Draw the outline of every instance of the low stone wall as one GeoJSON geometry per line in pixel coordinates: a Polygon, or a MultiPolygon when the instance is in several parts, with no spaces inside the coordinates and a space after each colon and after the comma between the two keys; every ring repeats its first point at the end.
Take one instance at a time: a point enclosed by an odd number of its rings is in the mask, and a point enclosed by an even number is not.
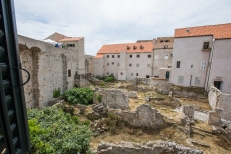
{"type": "Polygon", "coordinates": [[[169,81],[165,79],[151,78],[150,80],[150,84],[148,85],[153,86],[155,86],[159,84],[168,83],[169,83],[169,81]]]}
{"type": "Polygon", "coordinates": [[[147,104],[143,104],[138,107],[137,107],[136,111],[132,112],[123,111],[123,120],[127,121],[131,126],[139,127],[156,128],[160,128],[165,126],[165,123],[163,119],[163,115],[160,114],[156,109],[152,108],[151,107],[151,106],[147,104]]]}
{"type": "Polygon", "coordinates": [[[223,93],[215,87],[212,85],[210,85],[210,90],[208,96],[210,106],[214,109],[214,110],[218,108],[219,109],[223,109],[223,111],[220,115],[222,116],[220,117],[227,120],[231,120],[231,94],[227,94],[223,93]]]}
{"type": "Polygon", "coordinates": [[[96,104],[103,103],[104,105],[110,107],[108,108],[120,109],[124,110],[129,108],[129,97],[126,91],[125,90],[115,89],[102,89],[96,88],[95,91],[93,101],[96,104]],[[101,101],[99,103],[99,99],[100,97],[101,101]],[[97,98],[98,96],[98,100],[97,98]]]}
{"type": "Polygon", "coordinates": [[[92,84],[101,86],[103,82],[102,80],[94,80],[90,81],[92,84]]]}
{"type": "Polygon", "coordinates": [[[99,144],[97,152],[99,154],[177,154],[181,153],[194,154],[203,154],[203,151],[188,147],[183,146],[175,143],[176,142],[170,142],[162,141],[158,140],[160,141],[150,141],[144,145],[140,144],[135,144],[130,142],[126,142],[122,141],[118,144],[113,144],[102,142],[104,143],[99,144]]]}
{"type": "Polygon", "coordinates": [[[198,94],[191,92],[182,91],[176,90],[174,88],[173,93],[175,95],[177,95],[183,97],[197,98],[198,98],[198,94]]]}
{"type": "Polygon", "coordinates": [[[139,84],[150,85],[150,78],[137,78],[137,83],[139,84]]]}

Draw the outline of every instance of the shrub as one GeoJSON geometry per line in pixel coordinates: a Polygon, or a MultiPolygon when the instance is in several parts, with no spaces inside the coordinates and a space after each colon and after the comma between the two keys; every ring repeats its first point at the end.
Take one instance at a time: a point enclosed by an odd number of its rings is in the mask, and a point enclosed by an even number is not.
{"type": "Polygon", "coordinates": [[[110,76],[105,77],[104,81],[107,82],[114,82],[115,80],[114,76],[112,75],[108,75],[110,76]]]}
{"type": "Polygon", "coordinates": [[[91,135],[91,131],[89,130],[88,126],[79,124],[78,117],[65,113],[57,107],[48,107],[40,109],[29,109],[27,113],[28,115],[28,121],[30,132],[31,143],[32,147],[30,153],[36,154],[57,153],[88,153],[89,149],[89,144],[91,135]]]}
{"type": "Polygon", "coordinates": [[[102,99],[102,96],[101,95],[97,95],[96,98],[99,103],[101,103],[102,99]]]}
{"type": "Polygon", "coordinates": [[[91,104],[93,103],[94,91],[89,88],[74,88],[71,90],[69,90],[64,93],[64,97],[67,102],[74,104],[81,104],[86,105],[91,104]]]}
{"type": "Polygon", "coordinates": [[[56,89],[58,90],[54,89],[53,94],[53,98],[56,98],[60,96],[60,88],[56,89]]]}
{"type": "Polygon", "coordinates": [[[105,86],[105,82],[103,80],[101,83],[102,88],[103,87],[105,86]]]}

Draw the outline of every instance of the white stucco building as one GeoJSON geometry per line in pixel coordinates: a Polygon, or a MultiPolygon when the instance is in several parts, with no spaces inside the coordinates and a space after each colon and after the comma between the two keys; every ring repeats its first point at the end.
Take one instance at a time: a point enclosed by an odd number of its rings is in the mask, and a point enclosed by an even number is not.
{"type": "Polygon", "coordinates": [[[174,38],[172,37],[157,37],[159,38],[152,40],[154,41],[153,60],[153,74],[152,76],[156,77],[154,78],[166,79],[168,80],[171,74],[172,63],[173,51],[174,38]]]}
{"type": "Polygon", "coordinates": [[[118,80],[128,80],[132,79],[136,77],[143,78],[150,78],[152,75],[152,62],[153,52],[152,54],[153,48],[153,41],[149,40],[151,41],[138,41],[135,43],[119,44],[115,44],[103,45],[96,55],[93,59],[94,69],[94,75],[97,77],[112,75],[118,80]]]}
{"type": "Polygon", "coordinates": [[[218,25],[210,25],[206,26],[192,27],[176,29],[175,32],[173,53],[172,66],[172,74],[170,77],[170,82],[176,85],[181,86],[187,86],[203,87],[208,90],[208,84],[213,84],[219,88],[223,92],[227,93],[231,93],[231,68],[229,67],[231,63],[230,61],[231,57],[231,24],[222,24],[218,25]]]}

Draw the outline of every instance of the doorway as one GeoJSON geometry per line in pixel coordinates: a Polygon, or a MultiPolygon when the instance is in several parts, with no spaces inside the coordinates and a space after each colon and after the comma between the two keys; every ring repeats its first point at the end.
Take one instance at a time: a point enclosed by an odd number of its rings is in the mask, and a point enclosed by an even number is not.
{"type": "Polygon", "coordinates": [[[169,71],[166,71],[166,79],[169,79],[170,73],[169,71]]]}
{"type": "Polygon", "coordinates": [[[222,82],[223,81],[214,81],[214,85],[217,89],[221,90],[222,82]]]}

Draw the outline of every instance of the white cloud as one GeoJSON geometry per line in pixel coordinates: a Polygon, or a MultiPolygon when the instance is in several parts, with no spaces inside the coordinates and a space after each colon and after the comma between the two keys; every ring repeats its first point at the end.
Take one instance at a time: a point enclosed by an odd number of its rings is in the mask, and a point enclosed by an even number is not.
{"type": "Polygon", "coordinates": [[[190,0],[163,0],[118,0],[114,1],[104,0],[96,0],[98,1],[88,0],[84,1],[80,0],[22,0],[17,0],[15,3],[16,16],[18,33],[35,39],[43,39],[55,32],[59,32],[65,35],[78,37],[79,36],[85,37],[85,48],[86,54],[95,55],[103,44],[133,42],[137,40],[150,39],[157,37],[168,36],[173,36],[175,28],[213,24],[228,23],[230,22],[231,10],[231,0],[222,0],[222,2],[218,0],[190,0]]]}

